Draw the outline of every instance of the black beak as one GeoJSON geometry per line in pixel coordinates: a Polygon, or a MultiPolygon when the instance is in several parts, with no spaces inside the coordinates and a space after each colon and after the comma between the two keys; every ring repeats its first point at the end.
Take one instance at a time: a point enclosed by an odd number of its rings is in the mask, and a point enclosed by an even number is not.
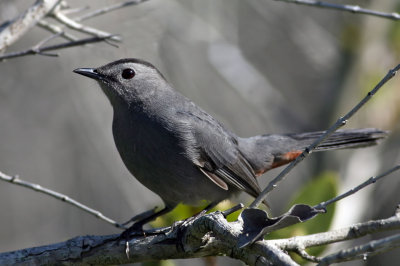
{"type": "Polygon", "coordinates": [[[100,74],[95,70],[97,69],[91,68],[79,68],[72,71],[74,72],[90,78],[97,80],[101,80],[105,77],[104,76],[100,74]]]}

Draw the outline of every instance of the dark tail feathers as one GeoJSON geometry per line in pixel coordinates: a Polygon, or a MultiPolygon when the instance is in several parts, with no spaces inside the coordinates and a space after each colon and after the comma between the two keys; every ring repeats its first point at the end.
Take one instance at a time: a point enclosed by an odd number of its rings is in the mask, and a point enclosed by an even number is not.
{"type": "MultiPolygon", "coordinates": [[[[325,131],[318,131],[316,132],[294,134],[278,134],[260,135],[249,138],[239,138],[239,149],[252,166],[256,174],[259,175],[270,169],[289,163],[302,153],[302,151],[319,138],[325,131]]],[[[387,136],[388,132],[375,129],[368,128],[362,129],[339,130],[326,139],[317,147],[315,151],[320,151],[340,149],[365,147],[374,145],[387,136]]]]}
{"type": "MultiPolygon", "coordinates": [[[[329,137],[322,142],[314,151],[321,151],[337,149],[355,148],[371,146],[377,144],[379,140],[383,139],[388,136],[388,132],[372,128],[366,128],[360,129],[339,130],[335,132],[329,137]]],[[[299,147],[300,149],[304,149],[322,135],[325,131],[318,131],[316,132],[305,133],[295,134],[287,134],[287,136],[294,139],[299,141],[299,143],[307,144],[303,147],[299,147]]]]}

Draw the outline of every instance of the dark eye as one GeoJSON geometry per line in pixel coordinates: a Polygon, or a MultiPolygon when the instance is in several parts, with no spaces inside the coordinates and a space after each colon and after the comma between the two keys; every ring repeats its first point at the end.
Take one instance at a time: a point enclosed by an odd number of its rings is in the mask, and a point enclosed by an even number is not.
{"type": "Polygon", "coordinates": [[[135,75],[135,71],[132,69],[128,68],[123,70],[121,75],[122,77],[122,78],[126,79],[130,79],[134,77],[135,75]]]}

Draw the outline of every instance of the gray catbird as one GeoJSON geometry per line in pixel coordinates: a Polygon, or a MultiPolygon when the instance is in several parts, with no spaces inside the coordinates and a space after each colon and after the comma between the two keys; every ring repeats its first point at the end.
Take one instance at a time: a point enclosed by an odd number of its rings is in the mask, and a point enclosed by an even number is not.
{"type": "MultiPolygon", "coordinates": [[[[173,88],[153,65],[145,61],[137,59],[122,59],[97,68],[76,68],[74,72],[97,80],[113,106],[114,112],[112,128],[115,142],[124,163],[131,173],[145,186],[160,196],[165,204],[165,208],[158,212],[150,212],[132,226],[131,231],[142,227],[142,225],[171,210],[180,202],[195,205],[204,200],[210,202],[210,207],[223,200],[243,190],[255,198],[261,192],[256,177],[271,169],[288,163],[296,158],[305,148],[324,132],[317,132],[294,134],[268,134],[246,138],[242,138],[229,131],[218,121],[173,88]]],[[[355,148],[373,145],[386,136],[386,132],[375,129],[357,129],[339,131],[333,134],[318,147],[316,151],[349,148],[355,148]]]]}

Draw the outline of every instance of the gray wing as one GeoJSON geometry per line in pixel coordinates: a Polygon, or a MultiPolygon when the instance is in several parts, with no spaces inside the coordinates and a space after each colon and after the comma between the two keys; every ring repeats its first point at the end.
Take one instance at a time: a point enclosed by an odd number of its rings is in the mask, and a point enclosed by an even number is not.
{"type": "Polygon", "coordinates": [[[199,109],[196,108],[189,111],[182,112],[178,112],[180,122],[185,124],[186,132],[183,133],[184,137],[185,145],[191,159],[207,177],[217,185],[223,189],[228,190],[228,185],[244,191],[253,196],[257,197],[261,191],[256,179],[254,171],[246,159],[237,148],[237,140],[235,136],[224,128],[219,122],[210,115],[199,109]]]}

